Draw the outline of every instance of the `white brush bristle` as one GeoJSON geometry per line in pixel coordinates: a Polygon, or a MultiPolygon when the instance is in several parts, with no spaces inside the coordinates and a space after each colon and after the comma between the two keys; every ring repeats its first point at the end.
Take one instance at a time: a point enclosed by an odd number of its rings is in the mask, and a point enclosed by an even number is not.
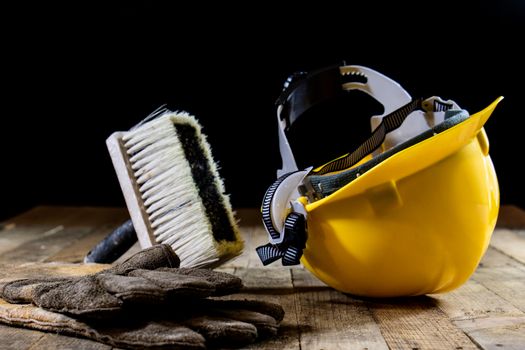
{"type": "Polygon", "coordinates": [[[210,224],[196,185],[192,179],[191,167],[186,158],[171,117],[174,114],[165,114],[149,122],[123,134],[122,140],[124,147],[128,154],[128,158],[148,216],[155,240],[159,243],[165,243],[171,245],[181,260],[181,266],[198,266],[207,265],[219,259],[210,224]]]}

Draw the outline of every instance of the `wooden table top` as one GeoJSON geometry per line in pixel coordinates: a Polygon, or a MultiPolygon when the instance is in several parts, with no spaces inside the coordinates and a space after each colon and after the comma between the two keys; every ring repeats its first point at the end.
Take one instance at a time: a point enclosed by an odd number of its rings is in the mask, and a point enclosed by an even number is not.
{"type": "MultiPolygon", "coordinates": [[[[242,234],[246,244],[245,253],[220,269],[242,277],[246,286],[242,293],[248,297],[281,303],[286,312],[278,337],[252,345],[249,349],[420,349],[525,349],[525,213],[514,207],[505,207],[500,222],[508,228],[497,228],[492,238],[490,247],[473,277],[457,290],[445,294],[390,300],[357,298],[338,292],[323,284],[302,267],[283,267],[278,263],[263,268],[253,249],[266,242],[266,235],[256,210],[242,209],[238,211],[242,234]]],[[[51,262],[79,263],[94,245],[127,218],[127,210],[120,208],[66,207],[38,207],[0,224],[0,265],[51,262]]],[[[109,349],[112,347],[89,340],[0,325],[0,349],[109,349]]],[[[135,246],[125,255],[129,255],[140,249],[135,246]]]]}

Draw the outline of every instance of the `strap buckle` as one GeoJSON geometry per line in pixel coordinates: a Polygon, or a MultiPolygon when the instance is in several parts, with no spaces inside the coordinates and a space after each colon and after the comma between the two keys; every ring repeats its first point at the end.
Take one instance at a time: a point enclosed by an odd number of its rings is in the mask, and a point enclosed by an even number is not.
{"type": "Polygon", "coordinates": [[[263,219],[263,223],[268,233],[270,243],[256,248],[257,253],[264,265],[270,264],[280,258],[285,266],[298,264],[306,244],[306,222],[307,214],[303,204],[300,199],[301,195],[301,189],[305,178],[313,168],[308,168],[304,170],[288,173],[283,175],[270,186],[265,194],[261,209],[263,219]]]}
{"type": "Polygon", "coordinates": [[[287,216],[292,212],[296,212],[303,215],[306,219],[306,211],[303,204],[298,199],[302,196],[300,190],[305,178],[310,172],[312,168],[308,168],[304,170],[288,173],[282,176],[278,179],[269,187],[264,196],[261,211],[263,219],[263,223],[269,235],[269,239],[272,244],[280,244],[284,241],[285,223],[287,216]]]}
{"type": "Polygon", "coordinates": [[[265,245],[257,247],[256,251],[263,264],[265,266],[281,258],[283,266],[289,266],[299,264],[305,248],[307,239],[306,220],[303,214],[292,212],[287,217],[285,221],[284,237],[285,239],[279,244],[275,244],[269,243],[265,245]]]}

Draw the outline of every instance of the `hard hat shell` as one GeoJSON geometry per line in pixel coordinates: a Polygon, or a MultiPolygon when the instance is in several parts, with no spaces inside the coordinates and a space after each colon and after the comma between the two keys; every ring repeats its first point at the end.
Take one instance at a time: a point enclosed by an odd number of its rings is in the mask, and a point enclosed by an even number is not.
{"type": "Polygon", "coordinates": [[[308,236],[301,263],[321,280],[340,291],[364,296],[381,297],[409,296],[449,291],[463,284],[473,273],[487,248],[497,218],[499,206],[499,189],[494,167],[488,154],[489,144],[483,126],[502,97],[486,108],[444,131],[400,151],[387,158],[332,194],[306,205],[308,236]]]}

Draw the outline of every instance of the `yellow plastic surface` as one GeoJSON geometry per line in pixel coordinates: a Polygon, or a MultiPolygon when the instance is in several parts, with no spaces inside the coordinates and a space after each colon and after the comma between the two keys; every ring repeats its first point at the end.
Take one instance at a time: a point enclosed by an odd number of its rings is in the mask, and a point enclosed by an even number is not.
{"type": "Polygon", "coordinates": [[[392,156],[328,197],[307,205],[308,221],[308,240],[301,262],[318,278],[339,291],[365,296],[382,297],[409,296],[449,291],[463,284],[473,273],[486,250],[497,219],[499,204],[499,188],[494,168],[488,153],[488,141],[483,126],[501,99],[500,97],[488,107],[459,124],[392,156]]]}

